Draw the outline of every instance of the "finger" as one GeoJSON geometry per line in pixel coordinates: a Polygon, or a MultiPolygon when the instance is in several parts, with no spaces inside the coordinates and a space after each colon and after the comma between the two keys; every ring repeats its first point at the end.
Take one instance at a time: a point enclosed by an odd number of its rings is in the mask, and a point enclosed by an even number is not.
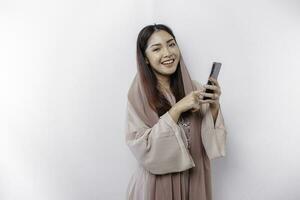
{"type": "Polygon", "coordinates": [[[219,89],[216,89],[216,92],[220,94],[221,94],[221,90],[220,86],[218,82],[215,78],[211,77],[208,79],[213,82],[213,84],[219,89]]]}
{"type": "Polygon", "coordinates": [[[208,102],[203,102],[206,103],[213,104],[217,104],[218,102],[218,100],[211,99],[209,100],[204,100],[208,102]]]}
{"type": "Polygon", "coordinates": [[[221,94],[219,93],[213,93],[214,97],[212,98],[216,99],[219,99],[221,94]]]}
{"type": "Polygon", "coordinates": [[[215,85],[219,87],[219,83],[218,83],[217,79],[213,78],[214,77],[209,77],[209,80],[213,82],[215,85]]]}
{"type": "Polygon", "coordinates": [[[218,90],[218,87],[214,85],[209,85],[207,84],[203,86],[204,88],[214,90],[218,90]]]}
{"type": "Polygon", "coordinates": [[[205,93],[204,92],[200,93],[201,95],[206,97],[215,98],[215,94],[209,93],[205,93]]]}
{"type": "Polygon", "coordinates": [[[202,93],[201,95],[202,91],[198,90],[193,92],[195,93],[194,94],[197,98],[198,99],[202,99],[203,97],[202,93]]]}
{"type": "Polygon", "coordinates": [[[201,100],[205,97],[204,96],[200,94],[201,95],[197,96],[197,101],[201,100]]]}
{"type": "Polygon", "coordinates": [[[200,100],[200,103],[204,104],[205,103],[213,103],[214,101],[215,100],[208,99],[206,100],[200,100]]]}
{"type": "Polygon", "coordinates": [[[219,89],[215,91],[215,94],[218,94],[220,97],[221,93],[221,90],[219,89]]]}
{"type": "Polygon", "coordinates": [[[197,90],[193,91],[194,94],[198,95],[203,91],[197,90]]]}
{"type": "Polygon", "coordinates": [[[205,89],[202,85],[201,88],[197,91],[205,91],[205,89]]]}
{"type": "Polygon", "coordinates": [[[206,85],[205,88],[208,89],[213,90],[213,93],[221,95],[221,91],[220,88],[215,88],[218,86],[212,86],[211,88],[211,85],[206,85]]]}

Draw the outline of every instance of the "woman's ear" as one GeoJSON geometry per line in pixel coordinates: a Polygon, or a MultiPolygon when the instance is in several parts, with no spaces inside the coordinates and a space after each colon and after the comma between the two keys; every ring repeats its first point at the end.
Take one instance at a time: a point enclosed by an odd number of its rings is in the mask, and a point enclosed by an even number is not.
{"type": "Polygon", "coordinates": [[[147,58],[145,56],[145,60],[148,65],[149,63],[149,62],[147,58]]]}

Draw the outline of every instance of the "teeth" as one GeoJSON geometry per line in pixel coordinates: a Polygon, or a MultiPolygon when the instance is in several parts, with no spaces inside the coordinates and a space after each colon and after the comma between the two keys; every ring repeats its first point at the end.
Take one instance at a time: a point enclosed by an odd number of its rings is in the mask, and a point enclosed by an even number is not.
{"type": "Polygon", "coordinates": [[[174,62],[174,60],[169,60],[171,61],[166,61],[161,64],[169,64],[174,62]]]}

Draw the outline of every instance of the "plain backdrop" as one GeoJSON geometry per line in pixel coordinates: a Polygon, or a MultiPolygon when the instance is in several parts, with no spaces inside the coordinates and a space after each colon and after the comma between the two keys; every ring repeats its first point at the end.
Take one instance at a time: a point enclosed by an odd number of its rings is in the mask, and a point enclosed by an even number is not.
{"type": "Polygon", "coordinates": [[[214,200],[300,200],[300,148],[299,144],[300,82],[300,2],[295,0],[250,0],[246,1],[230,0],[200,0],[194,1],[172,0],[126,0],[97,1],[89,0],[51,0],[46,1],[30,0],[0,0],[0,7],[0,200],[121,200],[125,198],[127,184],[136,166],[136,161],[125,143],[125,113],[128,89],[136,72],[136,39],[139,31],[146,25],[160,23],[170,26],[173,30],[184,59],[193,79],[205,84],[213,61],[218,61],[223,63],[219,77],[222,93],[220,100],[228,133],[226,157],[212,161],[213,191],[214,200]]]}

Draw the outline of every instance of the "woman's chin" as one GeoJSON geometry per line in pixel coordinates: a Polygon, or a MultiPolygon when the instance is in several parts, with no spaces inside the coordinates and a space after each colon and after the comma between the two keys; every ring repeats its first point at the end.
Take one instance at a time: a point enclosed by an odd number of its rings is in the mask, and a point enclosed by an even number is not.
{"type": "Polygon", "coordinates": [[[175,73],[177,67],[176,66],[173,66],[169,67],[165,67],[165,70],[163,72],[164,75],[173,75],[171,74],[175,73]]]}

